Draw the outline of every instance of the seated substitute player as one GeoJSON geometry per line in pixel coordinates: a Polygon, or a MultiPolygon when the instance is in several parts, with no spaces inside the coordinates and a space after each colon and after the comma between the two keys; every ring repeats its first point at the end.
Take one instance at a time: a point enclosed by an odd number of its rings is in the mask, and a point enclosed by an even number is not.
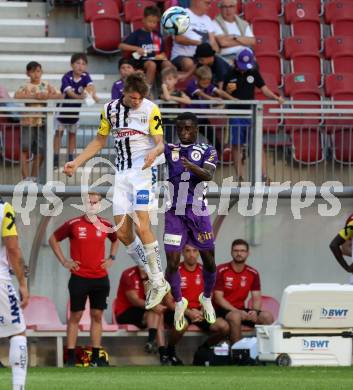
{"type": "Polygon", "coordinates": [[[186,112],[176,117],[176,128],[181,144],[165,144],[165,152],[169,173],[168,181],[173,194],[171,208],[165,212],[165,226],[164,241],[167,260],[166,278],[170,282],[173,296],[176,302],[174,320],[176,330],[180,331],[184,329],[185,325],[184,313],[188,305],[187,300],[182,295],[179,267],[181,252],[187,241],[200,251],[203,267],[204,291],[199,298],[202,305],[206,321],[212,324],[216,321],[215,312],[210,299],[216,278],[216,268],[214,254],[214,239],[210,219],[204,198],[206,189],[205,181],[211,180],[215,171],[217,162],[217,152],[211,145],[196,143],[198,131],[198,118],[192,113],[186,112]]]}
{"type": "Polygon", "coordinates": [[[112,226],[109,221],[95,215],[99,212],[101,195],[93,192],[88,194],[86,209],[86,214],[70,219],[58,228],[49,239],[49,243],[60,263],[71,272],[69,284],[70,302],[70,316],[67,327],[68,367],[75,366],[76,357],[75,350],[79,323],[83,314],[87,298],[89,297],[91,325],[90,333],[92,344],[92,366],[102,366],[107,364],[99,356],[101,345],[103,312],[107,307],[107,300],[110,290],[110,284],[108,276],[108,270],[111,266],[117,250],[119,241],[115,232],[108,233],[97,224],[92,222],[93,217],[98,218],[102,225],[108,227],[112,226]],[[66,258],[60,246],[60,242],[66,238],[70,239],[70,259],[66,258]],[[105,242],[107,238],[111,241],[110,256],[105,258],[105,242]]]}
{"type": "Polygon", "coordinates": [[[145,270],[151,283],[146,294],[146,309],[150,309],[159,304],[170,289],[169,283],[165,280],[161,265],[160,251],[159,246],[150,224],[149,212],[155,204],[154,191],[154,185],[156,181],[157,165],[164,162],[164,147],[162,121],[158,106],[146,98],[149,92],[149,88],[143,75],[139,73],[133,73],[126,78],[124,89],[124,94],[121,99],[111,101],[105,105],[101,117],[100,127],[96,136],[76,159],[65,164],[64,171],[69,177],[85,162],[95,155],[105,146],[107,139],[111,131],[114,139],[117,156],[115,161],[116,167],[115,183],[113,201],[113,213],[115,222],[118,227],[117,233],[119,238],[127,248],[127,252],[139,266],[145,270]]]}
{"type": "Polygon", "coordinates": [[[12,376],[13,390],[24,390],[25,386],[28,356],[27,355],[27,342],[25,334],[26,326],[21,308],[27,307],[29,296],[25,275],[23,262],[19,245],[17,232],[15,222],[15,215],[12,206],[0,199],[0,224],[1,230],[0,253],[0,338],[10,338],[9,363],[12,369],[12,376]],[[11,268],[19,284],[19,289],[21,300],[20,304],[16,292],[11,280],[10,269],[11,268]]]}
{"type": "Polygon", "coordinates": [[[260,278],[258,272],[253,268],[247,265],[246,262],[249,255],[249,245],[244,239],[237,239],[232,242],[231,249],[232,261],[228,263],[222,264],[217,267],[217,278],[216,285],[214,289],[214,300],[218,308],[216,309],[217,315],[223,318],[229,323],[230,329],[230,340],[232,344],[241,339],[241,325],[253,326],[256,324],[269,324],[273,323],[273,317],[270,312],[261,310],[261,291],[260,278]],[[249,294],[251,292],[253,307],[250,309],[245,308],[245,302],[249,294]]]}
{"type": "Polygon", "coordinates": [[[145,293],[144,282],[148,281],[146,273],[136,265],[125,270],[122,274],[120,279],[115,306],[115,314],[117,323],[122,324],[132,324],[140,328],[148,328],[148,339],[144,348],[145,352],[150,353],[154,352],[155,346],[157,340],[158,349],[160,356],[160,361],[162,365],[167,365],[169,361],[166,353],[164,331],[164,314],[166,306],[159,304],[150,310],[145,310],[145,293]]]}
{"type": "Polygon", "coordinates": [[[353,226],[353,214],[346,219],[344,228],[340,230],[340,231],[330,243],[330,248],[336,259],[343,269],[349,273],[350,273],[350,284],[353,284],[353,262],[349,265],[343,256],[348,256],[352,259],[352,248],[353,226]]]}
{"type": "MultiPolygon", "coordinates": [[[[181,288],[183,297],[188,300],[188,306],[185,312],[186,322],[184,329],[181,331],[172,330],[169,338],[167,351],[169,359],[172,365],[181,365],[183,364],[176,354],[175,347],[182,337],[191,323],[197,326],[202,330],[211,332],[213,334],[204,342],[203,346],[208,348],[227,338],[229,331],[229,324],[222,318],[217,318],[214,324],[208,323],[204,318],[202,310],[202,306],[199,301],[199,297],[202,293],[204,289],[202,264],[198,263],[199,251],[191,245],[186,244],[182,252],[183,260],[179,267],[179,271],[181,276],[181,288]]],[[[173,325],[173,311],[168,311],[165,316],[165,320],[168,325],[173,325]]]]}

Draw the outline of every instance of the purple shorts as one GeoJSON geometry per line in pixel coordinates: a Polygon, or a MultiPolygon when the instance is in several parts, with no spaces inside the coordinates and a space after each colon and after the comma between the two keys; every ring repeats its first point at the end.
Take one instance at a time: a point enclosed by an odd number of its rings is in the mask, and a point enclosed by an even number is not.
{"type": "Polygon", "coordinates": [[[190,244],[199,250],[212,250],[215,248],[214,241],[214,237],[212,229],[211,221],[209,216],[196,216],[192,210],[192,205],[187,205],[185,209],[185,215],[175,215],[175,209],[172,208],[165,213],[165,221],[164,244],[166,253],[174,251],[179,252],[183,249],[186,244],[190,244]]]}

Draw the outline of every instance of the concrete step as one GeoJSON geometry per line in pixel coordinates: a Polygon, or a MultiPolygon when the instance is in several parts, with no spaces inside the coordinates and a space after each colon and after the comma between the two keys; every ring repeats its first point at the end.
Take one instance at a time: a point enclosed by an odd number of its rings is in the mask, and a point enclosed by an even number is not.
{"type": "Polygon", "coordinates": [[[35,61],[39,62],[42,66],[44,73],[58,73],[63,74],[70,69],[70,61],[71,55],[40,55],[32,53],[31,54],[0,54],[0,73],[7,73],[12,72],[21,73],[25,72],[25,68],[27,63],[31,61],[35,61]]]}
{"type": "Polygon", "coordinates": [[[7,1],[5,2],[0,2],[0,14],[2,18],[28,18],[32,19],[41,18],[46,19],[46,4],[43,2],[25,2],[7,1]]]}
{"type": "Polygon", "coordinates": [[[46,53],[50,52],[59,53],[69,53],[80,52],[84,51],[82,39],[76,38],[59,38],[37,37],[0,37],[0,53],[18,52],[23,53],[31,52],[40,53],[46,53]]]}
{"type": "MultiPolygon", "coordinates": [[[[0,36],[15,37],[46,37],[46,21],[43,19],[16,19],[0,18],[0,36]]],[[[1,18],[1,11],[0,16],[1,18]]]]}
{"type": "MultiPolygon", "coordinates": [[[[23,73],[0,73],[0,85],[4,86],[8,90],[12,91],[16,91],[20,86],[24,84],[28,81],[28,78],[23,71],[23,73]]],[[[98,91],[102,93],[109,93],[110,95],[112,84],[119,78],[115,75],[99,74],[91,74],[92,79],[98,91]]],[[[47,81],[58,88],[60,88],[61,84],[61,79],[64,74],[57,74],[43,73],[43,80],[47,81]]]]}

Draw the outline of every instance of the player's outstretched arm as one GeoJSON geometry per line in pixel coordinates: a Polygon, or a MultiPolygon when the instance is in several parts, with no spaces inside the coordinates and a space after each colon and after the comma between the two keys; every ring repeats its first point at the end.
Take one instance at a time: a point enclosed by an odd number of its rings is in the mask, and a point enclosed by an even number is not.
{"type": "Polygon", "coordinates": [[[64,173],[68,176],[72,176],[78,168],[88,160],[93,157],[105,146],[106,142],[107,136],[98,134],[97,135],[76,158],[72,161],[67,162],[64,166],[64,173]]]}

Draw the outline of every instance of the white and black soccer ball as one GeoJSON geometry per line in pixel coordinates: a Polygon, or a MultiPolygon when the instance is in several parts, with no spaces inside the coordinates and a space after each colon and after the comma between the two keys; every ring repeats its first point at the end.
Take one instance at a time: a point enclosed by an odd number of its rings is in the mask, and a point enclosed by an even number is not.
{"type": "Polygon", "coordinates": [[[164,33],[171,35],[179,35],[185,33],[188,29],[190,25],[190,18],[187,12],[184,8],[178,6],[174,6],[167,9],[163,14],[161,20],[161,25],[164,33]]]}

